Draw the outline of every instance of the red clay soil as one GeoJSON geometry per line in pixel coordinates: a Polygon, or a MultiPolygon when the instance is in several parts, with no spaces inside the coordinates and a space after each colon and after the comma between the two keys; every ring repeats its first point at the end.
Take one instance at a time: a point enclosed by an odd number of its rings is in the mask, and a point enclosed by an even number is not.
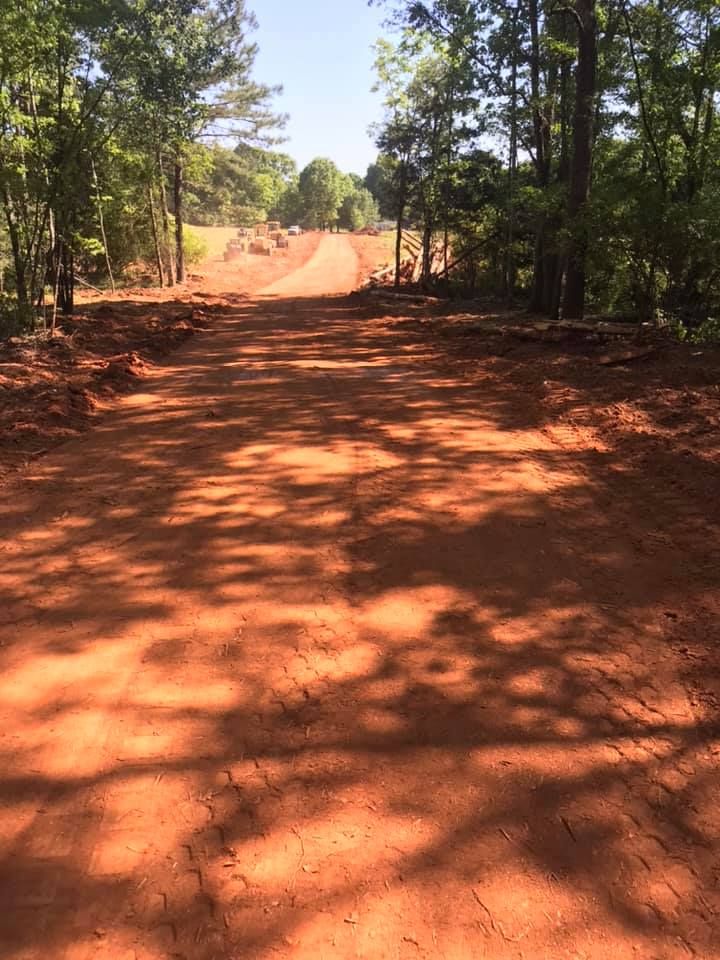
{"type": "Polygon", "coordinates": [[[365,279],[380,266],[388,266],[394,263],[394,235],[383,233],[377,236],[358,234],[352,234],[351,241],[358,258],[361,277],[365,279]]]}
{"type": "Polygon", "coordinates": [[[52,447],[86,428],[117,394],[134,388],[150,367],[213,320],[208,307],[219,302],[237,302],[303,265],[312,257],[320,241],[320,234],[312,233],[293,240],[291,248],[272,257],[250,256],[226,265],[220,258],[206,262],[182,288],[160,290],[154,287],[121,290],[113,297],[86,292],[81,297],[77,314],[70,320],[64,320],[56,338],[21,338],[0,342],[0,481],[52,447]]]}
{"type": "Polygon", "coordinates": [[[652,421],[651,374],[605,368],[554,345],[449,332],[453,322],[384,314],[366,298],[341,296],[355,284],[359,266],[347,236],[327,236],[307,267],[255,299],[212,306],[212,331],[192,338],[92,430],[38,461],[8,485],[0,508],[2,845],[0,859],[2,960],[237,960],[367,958],[667,960],[718,957],[719,733],[711,680],[717,675],[718,503],[706,495],[718,461],[689,453],[688,420],[638,431],[626,411],[643,410],[652,421]],[[592,414],[606,388],[602,417],[592,414]]]}

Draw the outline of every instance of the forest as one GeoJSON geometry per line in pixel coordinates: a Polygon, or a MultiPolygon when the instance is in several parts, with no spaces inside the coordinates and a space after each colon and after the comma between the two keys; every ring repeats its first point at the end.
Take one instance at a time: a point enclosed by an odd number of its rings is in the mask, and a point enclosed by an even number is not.
{"type": "Polygon", "coordinates": [[[377,82],[384,95],[385,114],[375,133],[380,154],[367,176],[386,216],[419,229],[423,240],[423,279],[520,302],[550,317],[580,318],[585,314],[607,314],[673,327],[681,337],[716,338],[720,333],[720,130],[716,121],[720,97],[720,6],[712,0],[446,0],[399,3],[385,2],[396,35],[377,44],[377,82]],[[433,265],[432,246],[441,252],[433,265]]]}
{"type": "Polygon", "coordinates": [[[0,6],[0,337],[40,327],[54,329],[59,314],[73,313],[76,285],[90,283],[113,289],[131,263],[150,263],[161,286],[184,282],[188,263],[202,256],[202,245],[185,224],[249,224],[272,217],[310,227],[358,228],[378,216],[375,203],[359,177],[344,176],[331,161],[319,158],[298,174],[294,160],[278,150],[284,119],[270,108],[275,89],[255,82],[252,77],[257,48],[251,38],[257,22],[242,0],[24,0],[0,6]]]}
{"type": "Polygon", "coordinates": [[[301,171],[282,149],[283,117],[272,110],[274,89],[253,80],[255,19],[242,0],[26,0],[0,9],[0,333],[54,325],[59,313],[72,313],[76,285],[89,282],[112,288],[131,263],[150,263],[161,286],[184,281],[188,262],[202,257],[202,245],[184,224],[247,224],[270,218],[311,228],[355,230],[382,218],[397,223],[396,282],[400,283],[401,232],[412,229],[421,243],[422,285],[445,293],[502,298],[548,316],[609,315],[669,327],[682,338],[713,339],[720,335],[720,139],[716,118],[720,95],[720,8],[709,0],[437,0],[427,3],[371,0],[387,13],[387,36],[376,44],[376,87],[383,94],[384,114],[372,131],[380,155],[364,177],[342,173],[330,159],[318,158],[301,171]]]}

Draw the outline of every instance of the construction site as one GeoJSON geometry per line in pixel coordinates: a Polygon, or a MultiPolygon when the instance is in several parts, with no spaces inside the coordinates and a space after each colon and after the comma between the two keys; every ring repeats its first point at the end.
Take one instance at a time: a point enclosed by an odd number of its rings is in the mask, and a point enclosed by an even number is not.
{"type": "Polygon", "coordinates": [[[283,229],[279,221],[269,221],[267,222],[259,223],[252,227],[242,227],[238,229],[236,237],[231,239],[227,242],[224,258],[225,262],[231,262],[247,255],[271,256],[278,250],[287,250],[290,243],[288,231],[283,229]]]}

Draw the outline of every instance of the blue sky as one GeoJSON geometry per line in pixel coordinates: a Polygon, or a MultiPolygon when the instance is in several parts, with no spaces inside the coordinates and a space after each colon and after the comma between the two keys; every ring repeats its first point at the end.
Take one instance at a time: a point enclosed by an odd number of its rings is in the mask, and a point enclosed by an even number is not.
{"type": "Polygon", "coordinates": [[[377,152],[367,131],[370,124],[379,120],[382,113],[379,96],[370,92],[374,81],[372,44],[383,34],[383,9],[368,8],[366,0],[250,0],[247,6],[255,12],[260,26],[254,37],[260,48],[255,74],[259,82],[283,84],[284,92],[276,101],[277,109],[291,115],[286,131],[289,141],[279,148],[293,156],[301,167],[317,156],[328,156],[344,171],[363,174],[377,152]]]}

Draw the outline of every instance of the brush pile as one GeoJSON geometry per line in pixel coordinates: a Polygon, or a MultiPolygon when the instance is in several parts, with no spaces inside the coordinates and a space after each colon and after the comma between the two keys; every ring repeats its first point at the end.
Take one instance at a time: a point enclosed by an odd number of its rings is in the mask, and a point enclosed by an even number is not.
{"type": "MultiPolygon", "coordinates": [[[[431,286],[445,271],[444,267],[445,257],[443,244],[433,244],[430,250],[428,262],[424,270],[424,262],[422,240],[410,232],[403,231],[401,237],[401,248],[403,256],[400,262],[400,274],[399,278],[402,285],[416,285],[421,283],[431,286]]],[[[396,267],[394,263],[380,268],[369,275],[365,282],[364,287],[377,287],[395,284],[396,267]]]]}

